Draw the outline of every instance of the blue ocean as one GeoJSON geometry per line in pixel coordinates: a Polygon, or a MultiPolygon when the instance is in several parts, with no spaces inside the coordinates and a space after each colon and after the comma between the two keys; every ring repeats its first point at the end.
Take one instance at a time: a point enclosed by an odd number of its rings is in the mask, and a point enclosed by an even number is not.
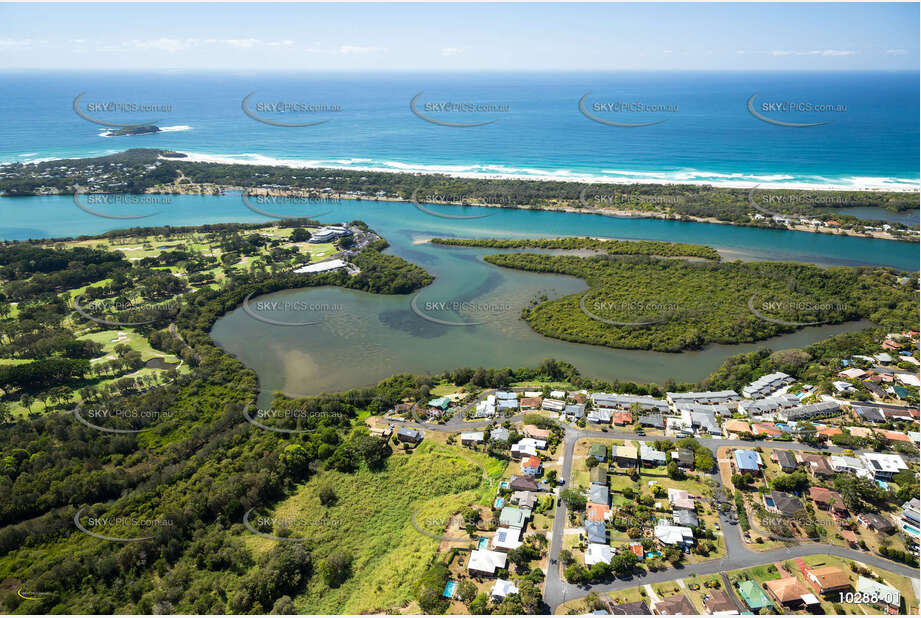
{"type": "Polygon", "coordinates": [[[919,84],[916,72],[768,72],[478,73],[474,74],[382,73],[76,73],[0,72],[2,122],[0,126],[0,162],[106,155],[137,146],[178,150],[202,160],[267,163],[377,170],[430,172],[489,177],[516,177],[623,182],[690,182],[716,185],[917,190],[919,183],[919,84]],[[83,94],[76,107],[94,120],[115,125],[156,123],[161,133],[112,137],[108,126],[83,118],[74,111],[74,99],[83,94]],[[243,99],[251,94],[246,106],[259,120],[244,113],[243,99]]]}

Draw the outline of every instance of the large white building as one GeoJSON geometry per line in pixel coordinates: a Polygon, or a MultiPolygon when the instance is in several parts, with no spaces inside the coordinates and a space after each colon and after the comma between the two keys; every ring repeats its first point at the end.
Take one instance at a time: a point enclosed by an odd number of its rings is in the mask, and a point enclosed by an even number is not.
{"type": "Polygon", "coordinates": [[[310,243],[324,243],[332,241],[336,238],[348,235],[351,233],[346,227],[338,226],[325,226],[318,229],[311,234],[310,243]]]}

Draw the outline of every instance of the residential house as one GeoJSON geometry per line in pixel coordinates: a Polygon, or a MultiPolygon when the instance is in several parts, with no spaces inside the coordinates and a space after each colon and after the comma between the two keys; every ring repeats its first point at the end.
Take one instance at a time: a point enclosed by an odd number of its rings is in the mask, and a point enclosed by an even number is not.
{"type": "Polygon", "coordinates": [[[809,490],[810,497],[819,509],[831,512],[840,517],[845,517],[848,513],[847,508],[841,495],[836,492],[826,488],[813,486],[809,490]]]}
{"type": "Polygon", "coordinates": [[[536,456],[529,456],[522,459],[521,468],[522,472],[527,476],[538,477],[542,475],[542,466],[540,458],[536,456]]]}
{"type": "Polygon", "coordinates": [[[522,428],[522,433],[527,437],[543,441],[547,441],[551,434],[551,430],[540,428],[538,426],[531,424],[525,424],[522,428]]]}
{"type": "Polygon", "coordinates": [[[891,442],[900,442],[909,443],[912,441],[907,434],[903,432],[882,429],[878,429],[874,432],[884,439],[891,442]]]}
{"type": "Polygon", "coordinates": [[[691,410],[690,413],[691,426],[699,431],[699,433],[706,433],[714,436],[721,435],[721,430],[716,420],[715,413],[711,411],[695,411],[691,410]]]}
{"type": "Polygon", "coordinates": [[[804,565],[801,569],[806,580],[813,588],[818,595],[824,595],[851,590],[851,585],[849,577],[841,568],[833,566],[816,567],[812,568],[804,565]]]}
{"type": "Polygon", "coordinates": [[[777,463],[783,472],[788,473],[794,471],[797,467],[797,463],[794,455],[791,451],[785,450],[778,450],[774,449],[771,459],[777,463]]]}
{"type": "Polygon", "coordinates": [[[779,437],[783,435],[783,433],[775,424],[763,422],[761,423],[752,423],[752,433],[757,436],[764,436],[770,438],[779,437]]]}
{"type": "Polygon", "coordinates": [[[791,384],[796,380],[790,376],[782,372],[776,372],[762,376],[742,389],[742,395],[747,398],[752,399],[759,399],[767,396],[778,390],[784,386],[791,384]]]}
{"type": "Polygon", "coordinates": [[[695,511],[683,509],[675,509],[673,512],[673,522],[677,525],[692,528],[697,528],[699,525],[699,519],[695,511]]]}
{"type": "Polygon", "coordinates": [[[494,576],[497,569],[504,569],[506,566],[507,556],[505,553],[489,550],[472,550],[467,565],[467,570],[474,574],[486,576],[494,576]]]}
{"type": "Polygon", "coordinates": [[[761,458],[759,453],[755,451],[746,449],[736,449],[733,454],[736,468],[739,473],[748,473],[756,475],[760,474],[762,463],[761,458]]]}
{"type": "Polygon", "coordinates": [[[526,411],[535,411],[541,409],[542,401],[542,397],[523,397],[519,402],[521,410],[526,411]]]}
{"type": "Polygon", "coordinates": [[[542,450],[546,448],[546,441],[532,438],[523,438],[511,447],[510,454],[513,459],[520,459],[525,456],[536,456],[538,450],[542,450]]]}
{"type": "Polygon", "coordinates": [[[495,442],[508,442],[510,435],[509,429],[502,427],[496,427],[490,431],[490,439],[495,442]]]}
{"type": "Polygon", "coordinates": [[[497,407],[499,411],[516,410],[519,406],[517,399],[497,399],[497,407]]]}
{"type": "Polygon", "coordinates": [[[835,472],[831,467],[826,457],[816,453],[800,453],[800,457],[814,476],[818,477],[827,478],[834,476],[835,472]]]}
{"type": "Polygon", "coordinates": [[[769,596],[779,603],[782,607],[790,609],[800,608],[804,605],[813,605],[818,604],[818,599],[794,576],[789,576],[778,579],[768,580],[764,582],[766,588],[769,596]]]}
{"type": "Polygon", "coordinates": [[[654,535],[663,544],[681,547],[685,547],[693,545],[694,541],[693,531],[690,527],[673,525],[674,523],[665,519],[659,519],[654,528],[654,535]]]}
{"type": "Polygon", "coordinates": [[[641,426],[664,430],[665,428],[665,422],[663,416],[660,414],[654,414],[650,415],[645,415],[640,417],[639,422],[641,426]]]}
{"type": "Polygon", "coordinates": [[[862,379],[867,373],[866,371],[857,367],[853,367],[839,372],[838,376],[848,379],[862,379]]]}
{"type": "Polygon", "coordinates": [[[691,392],[678,393],[666,392],[666,398],[670,404],[675,405],[679,403],[714,404],[727,404],[731,402],[736,402],[740,400],[739,394],[731,390],[725,390],[723,391],[691,392]]]}
{"type": "Polygon", "coordinates": [[[916,545],[919,543],[919,529],[921,529],[921,501],[917,498],[914,498],[902,504],[902,511],[900,515],[900,529],[910,542],[916,545]]]}
{"type": "Polygon", "coordinates": [[[879,407],[865,406],[855,406],[852,407],[862,419],[868,422],[875,423],[883,423],[886,419],[879,407]]]}
{"type": "Polygon", "coordinates": [[[764,501],[766,509],[770,512],[777,513],[790,517],[795,515],[803,510],[803,506],[800,500],[796,497],[790,494],[776,490],[772,490],[769,495],[764,495],[764,501]]]}
{"type": "Polygon", "coordinates": [[[499,524],[500,527],[505,527],[522,529],[526,524],[528,518],[531,514],[529,510],[506,506],[500,511],[499,524]]]}
{"type": "Polygon", "coordinates": [[[575,420],[581,420],[585,415],[585,403],[580,403],[578,404],[573,404],[567,405],[564,409],[563,414],[571,417],[575,420]]]}
{"type": "Polygon", "coordinates": [[[603,522],[591,521],[585,521],[583,524],[584,530],[589,543],[596,543],[607,544],[607,533],[605,525],[603,522]]]}
{"type": "Polygon", "coordinates": [[[695,464],[693,451],[687,449],[679,448],[671,453],[671,459],[681,468],[693,470],[695,464]]]}
{"type": "Polygon", "coordinates": [[[424,436],[422,431],[406,427],[402,427],[397,430],[397,438],[400,442],[409,443],[416,443],[421,442],[424,436]]]}
{"type": "Polygon", "coordinates": [[[841,408],[839,403],[831,401],[824,401],[822,402],[805,405],[778,411],[777,415],[780,420],[788,421],[833,416],[837,415],[841,413],[841,408]]]}
{"type": "Polygon", "coordinates": [[[886,534],[891,534],[895,528],[893,524],[888,518],[876,513],[871,513],[862,513],[857,516],[857,521],[862,525],[872,530],[886,534]]]}
{"type": "Polygon", "coordinates": [[[627,468],[634,468],[637,464],[637,457],[638,453],[637,448],[629,444],[621,446],[616,446],[612,447],[612,454],[614,462],[620,467],[627,468]]]}
{"type": "Polygon", "coordinates": [[[644,443],[640,443],[640,461],[643,466],[654,467],[665,466],[667,462],[666,455],[663,451],[660,451],[653,448],[644,443]]]}
{"type": "Polygon", "coordinates": [[[461,433],[461,437],[460,435],[462,445],[471,446],[482,443],[484,440],[485,433],[482,431],[477,432],[467,432],[461,433]]]}
{"type": "Polygon", "coordinates": [[[739,611],[736,605],[726,591],[722,589],[712,589],[708,591],[708,596],[704,598],[703,603],[707,612],[712,615],[738,615],[739,611]]]}
{"type": "Polygon", "coordinates": [[[594,457],[598,461],[602,463],[606,461],[607,455],[607,450],[604,445],[599,443],[595,443],[590,446],[588,453],[589,456],[594,457]]]}
{"type": "Polygon", "coordinates": [[[853,474],[865,478],[871,478],[871,474],[866,468],[863,462],[858,458],[847,456],[832,455],[830,458],[830,463],[833,470],[840,473],[843,472],[853,474]]]}
{"type": "Polygon", "coordinates": [[[590,469],[590,483],[595,484],[607,485],[607,471],[604,467],[600,466],[596,466],[590,469]]]}
{"type": "Polygon", "coordinates": [[[499,527],[490,541],[490,547],[497,550],[510,551],[519,548],[522,543],[521,539],[522,529],[513,527],[499,527]]]}
{"type": "Polygon", "coordinates": [[[531,491],[514,491],[509,498],[510,503],[518,506],[523,509],[533,510],[534,507],[537,501],[537,497],[535,493],[531,491]]]}
{"type": "Polygon", "coordinates": [[[698,615],[698,612],[688,598],[683,594],[678,594],[666,597],[654,605],[655,614],[668,616],[679,615],[698,615]]]}
{"type": "Polygon", "coordinates": [[[734,434],[751,433],[751,427],[748,422],[734,419],[730,419],[725,421],[722,427],[723,429],[723,435],[728,438],[734,435],[734,434]]]}
{"type": "Polygon", "coordinates": [[[534,478],[525,476],[512,475],[509,480],[509,487],[514,491],[523,491],[536,492],[540,491],[540,485],[534,478]]]}
{"type": "Polygon", "coordinates": [[[670,503],[674,509],[684,509],[693,511],[696,509],[695,500],[691,498],[688,491],[674,488],[668,488],[667,491],[668,498],[670,503]]]}
{"type": "Polygon", "coordinates": [[[495,600],[500,601],[510,594],[519,594],[519,588],[512,582],[507,580],[497,579],[490,591],[490,596],[495,600]]]}
{"type": "Polygon", "coordinates": [[[617,411],[612,413],[612,424],[619,426],[624,426],[632,424],[633,420],[633,416],[630,412],[622,411],[617,411]]]}
{"type": "Polygon", "coordinates": [[[594,424],[610,424],[611,420],[611,410],[597,408],[590,411],[587,416],[587,421],[594,424]]]}
{"type": "Polygon", "coordinates": [[[887,481],[900,471],[908,469],[908,466],[900,455],[895,454],[877,453],[867,453],[861,456],[866,468],[872,473],[875,479],[887,481]]]}
{"type": "Polygon", "coordinates": [[[496,413],[496,403],[495,396],[491,395],[484,400],[477,403],[475,407],[474,418],[492,418],[496,413]]]}
{"type": "Polygon", "coordinates": [[[623,615],[627,616],[648,615],[652,615],[652,613],[644,600],[635,602],[622,603],[620,604],[608,603],[608,610],[611,615],[623,615]]]}
{"type": "Polygon", "coordinates": [[[562,412],[565,408],[566,404],[564,400],[558,399],[549,398],[545,398],[542,402],[541,407],[543,410],[555,412],[562,412]]]}
{"type": "Polygon", "coordinates": [[[607,505],[588,502],[586,506],[586,512],[585,519],[591,521],[598,521],[603,522],[607,520],[611,517],[611,508],[607,505]]]}
{"type": "Polygon", "coordinates": [[[591,566],[598,563],[602,563],[609,564],[615,553],[614,549],[610,545],[599,543],[589,543],[584,558],[586,566],[591,566]]]}
{"type": "Polygon", "coordinates": [[[645,396],[624,395],[601,393],[595,393],[590,396],[593,403],[596,408],[604,409],[631,410],[637,408],[644,412],[656,412],[663,413],[669,411],[668,402],[645,396]]]}
{"type": "Polygon", "coordinates": [[[451,399],[448,397],[442,397],[431,400],[427,403],[428,407],[433,410],[438,410],[441,412],[447,411],[452,403],[451,399]]]}
{"type": "Polygon", "coordinates": [[[588,492],[588,501],[597,504],[609,505],[610,503],[609,489],[607,485],[603,485],[595,483],[591,483],[588,492]]]}
{"type": "Polygon", "coordinates": [[[901,603],[901,596],[899,590],[893,587],[863,576],[859,576],[856,589],[860,599],[876,599],[877,601],[871,604],[885,607],[891,615],[900,613],[901,603]]]}
{"type": "Polygon", "coordinates": [[[800,399],[794,395],[788,394],[784,394],[757,400],[739,402],[738,409],[740,413],[755,417],[761,416],[772,415],[782,410],[796,407],[800,405],[800,399]]]}
{"type": "Polygon", "coordinates": [[[753,580],[746,580],[739,583],[737,587],[739,595],[752,612],[758,613],[762,608],[773,608],[772,602],[762,590],[757,581],[753,580]]]}

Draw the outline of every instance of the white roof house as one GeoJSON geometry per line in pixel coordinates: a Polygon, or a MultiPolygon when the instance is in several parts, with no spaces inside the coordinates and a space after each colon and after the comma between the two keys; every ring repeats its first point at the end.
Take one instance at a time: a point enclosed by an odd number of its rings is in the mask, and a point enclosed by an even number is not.
{"type": "Polygon", "coordinates": [[[495,400],[494,397],[492,402],[485,400],[477,403],[475,410],[475,418],[486,418],[494,416],[496,412],[495,400]]]}
{"type": "Polygon", "coordinates": [[[464,432],[460,434],[461,442],[469,441],[474,442],[483,442],[484,440],[485,434],[482,430],[477,432],[464,432]]]}
{"type": "Polygon", "coordinates": [[[489,594],[494,598],[502,599],[508,596],[506,595],[519,593],[519,589],[513,582],[499,578],[496,581],[489,594]]]}
{"type": "Polygon", "coordinates": [[[878,477],[888,478],[902,470],[908,469],[907,465],[901,456],[895,454],[873,453],[868,453],[861,456],[867,470],[868,470],[878,477]]]}
{"type": "Polygon", "coordinates": [[[871,599],[875,598],[879,604],[885,604],[890,605],[896,608],[900,608],[901,598],[900,593],[896,588],[859,575],[857,585],[857,593],[871,599]]]}
{"type": "Polygon", "coordinates": [[[585,556],[585,562],[586,566],[591,566],[597,563],[601,562],[609,564],[615,553],[612,547],[609,545],[598,543],[589,543],[585,556]]]}
{"type": "Polygon", "coordinates": [[[502,527],[497,529],[490,544],[493,549],[500,549],[508,551],[518,548],[522,543],[520,539],[522,528],[517,528],[502,527]]]}
{"type": "Polygon", "coordinates": [[[481,573],[494,574],[496,569],[505,568],[507,557],[506,553],[488,550],[473,550],[470,555],[467,567],[469,571],[476,571],[481,573]]]}
{"type": "Polygon", "coordinates": [[[657,523],[654,529],[654,533],[657,539],[664,544],[671,545],[688,544],[693,542],[693,532],[691,528],[682,526],[676,526],[664,519],[660,519],[657,523]]]}
{"type": "Polygon", "coordinates": [[[556,390],[552,390],[551,392],[550,390],[550,397],[556,399],[565,399],[566,395],[565,391],[556,390]]]}
{"type": "Polygon", "coordinates": [[[863,461],[854,457],[846,456],[832,455],[830,458],[830,464],[833,470],[837,472],[845,472],[855,474],[859,477],[870,478],[871,474],[867,469],[863,461]]]}

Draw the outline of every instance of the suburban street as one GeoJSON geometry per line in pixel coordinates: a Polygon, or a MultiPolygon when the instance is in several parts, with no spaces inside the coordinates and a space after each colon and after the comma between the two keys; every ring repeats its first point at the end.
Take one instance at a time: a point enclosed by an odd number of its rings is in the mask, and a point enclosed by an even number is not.
{"type": "MultiPolygon", "coordinates": [[[[562,565],[556,560],[562,550],[564,531],[567,527],[568,515],[565,502],[556,507],[551,534],[548,565],[542,598],[552,613],[563,602],[583,597],[592,592],[607,593],[649,584],[655,584],[693,575],[708,575],[819,554],[826,554],[884,569],[912,578],[914,586],[918,589],[919,570],[870,553],[827,544],[815,543],[802,543],[783,548],[760,552],[749,549],[743,541],[741,527],[728,524],[727,514],[720,515],[720,526],[726,546],[727,556],[688,565],[681,565],[639,576],[631,576],[600,584],[573,585],[563,581],[562,565]]],[[[627,431],[605,431],[576,428],[562,422],[565,431],[562,445],[563,459],[559,477],[568,483],[571,477],[575,446],[580,439],[595,438],[653,441],[675,440],[675,437],[660,435],[640,435],[627,431]]],[[[760,440],[733,440],[697,437],[698,442],[712,451],[715,459],[718,447],[780,448],[798,451],[822,451],[840,453],[846,450],[833,445],[825,445],[819,448],[796,442],[760,440]]],[[[466,422],[460,414],[440,424],[405,421],[391,421],[398,425],[442,432],[469,431],[486,428],[492,421],[466,422]]],[[[716,487],[720,486],[719,471],[710,474],[716,487]]],[[[501,421],[517,422],[523,420],[523,415],[517,415],[501,421]]]]}

